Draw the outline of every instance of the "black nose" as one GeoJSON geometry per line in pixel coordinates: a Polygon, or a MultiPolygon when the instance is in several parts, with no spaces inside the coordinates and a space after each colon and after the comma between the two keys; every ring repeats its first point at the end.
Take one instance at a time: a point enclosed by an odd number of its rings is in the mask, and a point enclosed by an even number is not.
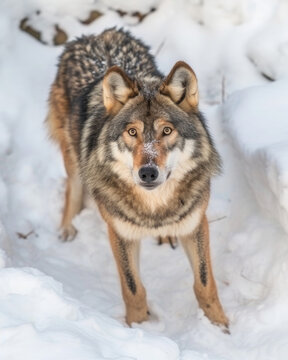
{"type": "Polygon", "coordinates": [[[143,182],[150,183],[156,180],[158,176],[159,173],[156,167],[154,166],[144,166],[140,168],[139,173],[138,173],[140,178],[143,182]]]}

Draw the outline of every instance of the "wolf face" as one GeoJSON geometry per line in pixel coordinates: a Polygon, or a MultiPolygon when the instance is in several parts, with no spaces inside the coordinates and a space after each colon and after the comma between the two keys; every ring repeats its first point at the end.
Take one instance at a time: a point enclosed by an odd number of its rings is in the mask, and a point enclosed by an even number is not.
{"type": "Polygon", "coordinates": [[[113,159],[113,167],[119,175],[119,169],[124,179],[148,190],[153,190],[160,186],[164,186],[168,180],[181,180],[187,171],[191,171],[197,167],[197,160],[202,162],[206,152],[206,160],[211,160],[211,146],[201,119],[195,110],[198,102],[197,79],[192,69],[183,62],[178,62],[164,81],[156,78],[143,79],[141,83],[136,81],[132,82],[120,68],[114,67],[108,71],[103,82],[103,95],[105,108],[113,117],[106,131],[107,138],[105,142],[110,142],[110,147],[113,159]],[[201,160],[198,154],[201,148],[202,153],[201,160]]]}
{"type": "MultiPolygon", "coordinates": [[[[120,162],[130,170],[131,176],[136,184],[148,190],[152,190],[161,185],[171,177],[175,178],[177,168],[181,167],[181,159],[183,163],[183,156],[185,153],[186,161],[193,156],[194,144],[193,139],[189,139],[181,135],[178,130],[175,123],[167,111],[159,106],[156,100],[151,101],[149,115],[147,112],[145,101],[143,100],[143,111],[140,110],[137,115],[133,114],[122,132],[116,142],[111,143],[112,152],[115,160],[120,162]]],[[[193,132],[193,124],[191,124],[191,129],[193,132]]]]}

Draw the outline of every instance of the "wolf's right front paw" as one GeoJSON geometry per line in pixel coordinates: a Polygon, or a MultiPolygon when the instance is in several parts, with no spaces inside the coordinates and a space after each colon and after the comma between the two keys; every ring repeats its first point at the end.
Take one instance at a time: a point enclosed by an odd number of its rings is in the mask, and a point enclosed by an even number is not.
{"type": "Polygon", "coordinates": [[[75,227],[71,224],[71,225],[62,228],[59,237],[59,239],[64,242],[69,242],[73,240],[77,234],[77,231],[75,227]]]}
{"type": "Polygon", "coordinates": [[[142,323],[143,321],[147,321],[149,318],[150,313],[147,307],[145,307],[141,309],[132,309],[134,308],[127,309],[126,318],[126,322],[130,327],[133,322],[136,323],[142,323]]]}

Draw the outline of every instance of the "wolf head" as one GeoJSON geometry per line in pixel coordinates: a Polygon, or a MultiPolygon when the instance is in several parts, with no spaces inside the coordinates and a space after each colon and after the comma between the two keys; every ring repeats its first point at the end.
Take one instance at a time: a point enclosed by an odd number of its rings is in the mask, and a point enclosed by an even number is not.
{"type": "Polygon", "coordinates": [[[152,190],[162,185],[170,178],[181,182],[187,173],[192,171],[199,167],[206,170],[210,176],[219,169],[219,159],[201,114],[198,110],[198,92],[197,81],[194,71],[185,62],[177,62],[165,79],[149,77],[133,80],[117,66],[110,67],[103,80],[103,101],[109,120],[104,132],[105,144],[109,144],[113,162],[112,170],[125,181],[129,181],[148,190],[152,190]]]}

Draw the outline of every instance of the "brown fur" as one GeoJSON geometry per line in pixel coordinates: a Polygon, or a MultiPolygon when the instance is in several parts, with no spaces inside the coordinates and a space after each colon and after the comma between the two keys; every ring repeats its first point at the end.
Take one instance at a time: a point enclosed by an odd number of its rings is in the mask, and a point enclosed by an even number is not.
{"type": "Polygon", "coordinates": [[[200,306],[208,318],[214,323],[228,327],[228,321],[219,302],[211,265],[209,250],[209,231],[205,213],[209,198],[210,179],[219,169],[219,158],[198,107],[197,79],[191,67],[183,62],[177,62],[166,79],[158,71],[146,47],[127,33],[111,29],[96,37],[84,37],[68,44],[60,60],[57,76],[51,89],[47,121],[52,138],[60,145],[68,178],[67,182],[65,204],[61,225],[63,240],[71,240],[77,232],[72,223],[72,218],[82,209],[83,187],[87,189],[96,202],[103,218],[107,223],[111,246],[119,272],[123,297],[126,307],[126,320],[128,324],[147,320],[149,312],[146,300],[146,293],[141,281],[138,268],[139,254],[139,240],[146,235],[158,237],[161,242],[168,241],[172,247],[177,237],[181,240],[194,271],[195,279],[194,290],[200,306]],[[157,170],[152,180],[140,176],[140,170],[147,168],[157,170]],[[167,137],[164,132],[164,127],[169,127],[167,137]],[[149,191],[150,181],[154,189],[149,191]]]}

